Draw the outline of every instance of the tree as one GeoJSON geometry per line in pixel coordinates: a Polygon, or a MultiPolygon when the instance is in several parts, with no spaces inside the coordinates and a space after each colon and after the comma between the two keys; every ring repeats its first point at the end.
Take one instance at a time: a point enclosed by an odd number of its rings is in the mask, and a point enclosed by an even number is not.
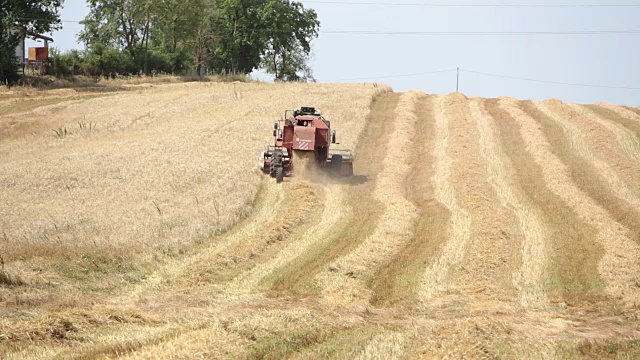
{"type": "Polygon", "coordinates": [[[152,29],[152,41],[154,46],[169,54],[173,64],[173,71],[178,72],[185,71],[195,65],[195,70],[199,74],[210,58],[214,37],[211,31],[211,19],[214,9],[212,0],[161,0],[156,8],[157,20],[152,29]]]}
{"type": "Polygon", "coordinates": [[[268,46],[263,57],[262,63],[268,72],[274,74],[276,80],[293,81],[312,79],[311,70],[307,63],[311,49],[310,44],[313,38],[317,37],[320,24],[316,12],[312,9],[305,9],[301,3],[287,0],[270,0],[264,11],[264,23],[271,25],[267,32],[268,38],[268,46]]]}
{"type": "Polygon", "coordinates": [[[85,27],[78,38],[90,49],[100,46],[118,49],[128,53],[136,67],[148,74],[155,70],[174,72],[184,71],[187,67],[192,65],[194,49],[199,32],[207,22],[213,7],[210,0],[89,0],[90,14],[81,22],[85,27]],[[163,65],[158,70],[152,63],[163,65]]]}
{"type": "Polygon", "coordinates": [[[0,83],[11,85],[15,83],[19,78],[18,70],[19,64],[18,60],[15,56],[15,50],[24,36],[32,34],[48,32],[62,28],[60,27],[59,10],[64,0],[0,0],[0,83]]]}
{"type": "Polygon", "coordinates": [[[196,68],[196,74],[202,78],[207,63],[211,62],[211,58],[213,53],[213,44],[215,40],[215,36],[209,27],[205,25],[198,30],[197,35],[193,43],[193,54],[195,62],[196,68]]]}
{"type": "MultiPolygon", "coordinates": [[[[247,74],[263,65],[276,75],[276,79],[289,81],[309,78],[311,73],[307,63],[310,50],[310,41],[317,36],[319,25],[315,11],[304,9],[301,3],[284,0],[89,0],[90,13],[83,22],[85,27],[79,37],[86,45],[90,52],[96,54],[87,58],[100,58],[107,49],[116,49],[129,55],[137,71],[143,69],[145,73],[156,72],[185,72],[190,67],[202,75],[205,65],[220,73],[247,74]]],[[[102,64],[99,60],[92,64],[102,64]]],[[[105,52],[111,56],[113,52],[105,52]]]]}
{"type": "Polygon", "coordinates": [[[154,10],[157,14],[157,21],[154,25],[153,34],[154,39],[162,48],[171,52],[176,52],[180,50],[179,48],[185,46],[196,38],[198,32],[206,21],[211,9],[211,4],[206,0],[163,0],[158,2],[154,10]]]}
{"type": "Polygon", "coordinates": [[[300,46],[291,51],[283,51],[280,53],[273,52],[267,56],[264,57],[262,64],[267,73],[275,75],[275,79],[282,81],[291,81],[314,82],[313,72],[311,68],[308,64],[309,56],[300,46]]]}
{"type": "Polygon", "coordinates": [[[242,73],[247,74],[259,66],[268,39],[266,35],[267,26],[263,20],[263,14],[262,9],[266,6],[267,0],[215,0],[216,13],[212,23],[212,28],[218,39],[214,52],[214,57],[212,62],[213,68],[219,71],[236,74],[242,73]]]}
{"type": "Polygon", "coordinates": [[[146,55],[149,43],[151,23],[155,16],[152,10],[154,6],[153,0],[88,0],[90,11],[85,20],[81,21],[85,28],[77,37],[90,49],[95,46],[112,47],[126,51],[134,62],[138,65],[139,70],[146,70],[146,55]]]}

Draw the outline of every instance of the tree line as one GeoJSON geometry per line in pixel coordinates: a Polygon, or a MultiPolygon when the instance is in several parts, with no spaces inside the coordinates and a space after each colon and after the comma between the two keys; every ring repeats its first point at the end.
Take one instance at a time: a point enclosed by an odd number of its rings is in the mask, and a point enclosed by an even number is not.
{"type": "MultiPolygon", "coordinates": [[[[206,72],[218,74],[246,74],[263,67],[279,81],[312,80],[312,72],[308,65],[312,39],[317,37],[320,25],[315,10],[305,8],[301,3],[287,0],[88,0],[89,13],[81,23],[84,28],[77,38],[85,45],[85,50],[73,50],[63,53],[52,51],[51,70],[58,76],[82,74],[96,76],[112,76],[126,74],[150,74],[161,73],[202,75],[206,72]]],[[[51,18],[35,31],[48,31],[60,28],[59,10],[63,0],[20,0],[36,4],[49,12],[51,18]]],[[[16,19],[45,18],[39,14],[28,14],[10,9],[13,19],[7,26],[25,26],[16,19]]],[[[0,42],[3,50],[9,48],[11,44],[0,42]]],[[[14,4],[13,0],[0,0],[0,4],[6,3],[14,4]]],[[[27,24],[40,24],[32,21],[27,24]]]]}

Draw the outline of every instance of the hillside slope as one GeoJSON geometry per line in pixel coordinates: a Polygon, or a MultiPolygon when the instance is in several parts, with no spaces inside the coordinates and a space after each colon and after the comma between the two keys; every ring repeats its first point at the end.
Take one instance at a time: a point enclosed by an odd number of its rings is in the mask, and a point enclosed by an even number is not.
{"type": "MultiPolygon", "coordinates": [[[[378,86],[296,85],[194,85],[179,85],[54,105],[28,114],[71,127],[74,122],[100,118],[98,132],[75,131],[71,136],[13,134],[0,141],[0,189],[6,286],[0,292],[5,308],[0,325],[0,347],[7,358],[77,357],[186,358],[462,358],[636,358],[640,356],[640,116],[630,108],[602,104],[575,105],[553,100],[541,102],[472,98],[460,94],[428,95],[418,91],[399,94],[378,86]],[[338,127],[341,146],[356,148],[355,177],[337,180],[310,170],[279,185],[254,171],[256,155],[269,139],[271,120],[288,107],[316,104],[338,127]]],[[[16,121],[15,114],[0,117],[0,122],[16,121]]]]}

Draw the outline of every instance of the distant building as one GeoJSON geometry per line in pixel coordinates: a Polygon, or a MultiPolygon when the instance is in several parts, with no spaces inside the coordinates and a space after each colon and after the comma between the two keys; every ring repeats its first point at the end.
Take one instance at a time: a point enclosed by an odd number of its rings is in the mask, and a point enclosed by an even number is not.
{"type": "Polygon", "coordinates": [[[49,42],[55,41],[51,37],[39,34],[33,33],[26,33],[20,29],[15,31],[21,33],[21,38],[15,50],[15,54],[20,64],[25,64],[27,59],[26,46],[26,38],[27,36],[34,39],[39,39],[44,41],[44,47],[47,48],[49,47],[49,42]]]}

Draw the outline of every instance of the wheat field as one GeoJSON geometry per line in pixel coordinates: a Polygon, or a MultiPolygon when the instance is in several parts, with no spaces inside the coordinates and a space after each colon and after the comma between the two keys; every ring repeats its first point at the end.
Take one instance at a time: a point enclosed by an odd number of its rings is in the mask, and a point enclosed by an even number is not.
{"type": "Polygon", "coordinates": [[[431,95],[416,91],[396,93],[378,84],[332,84],[191,83],[137,85],[114,91],[58,91],[0,94],[0,359],[48,358],[248,358],[356,358],[361,359],[474,358],[613,358],[640,358],[640,116],[637,109],[606,104],[580,105],[551,100],[541,102],[467,97],[463,94],[431,95]],[[355,150],[354,178],[333,178],[309,168],[279,185],[256,169],[259,152],[270,142],[273,123],[288,109],[316,105],[338,130],[339,147],[355,150]]]}

